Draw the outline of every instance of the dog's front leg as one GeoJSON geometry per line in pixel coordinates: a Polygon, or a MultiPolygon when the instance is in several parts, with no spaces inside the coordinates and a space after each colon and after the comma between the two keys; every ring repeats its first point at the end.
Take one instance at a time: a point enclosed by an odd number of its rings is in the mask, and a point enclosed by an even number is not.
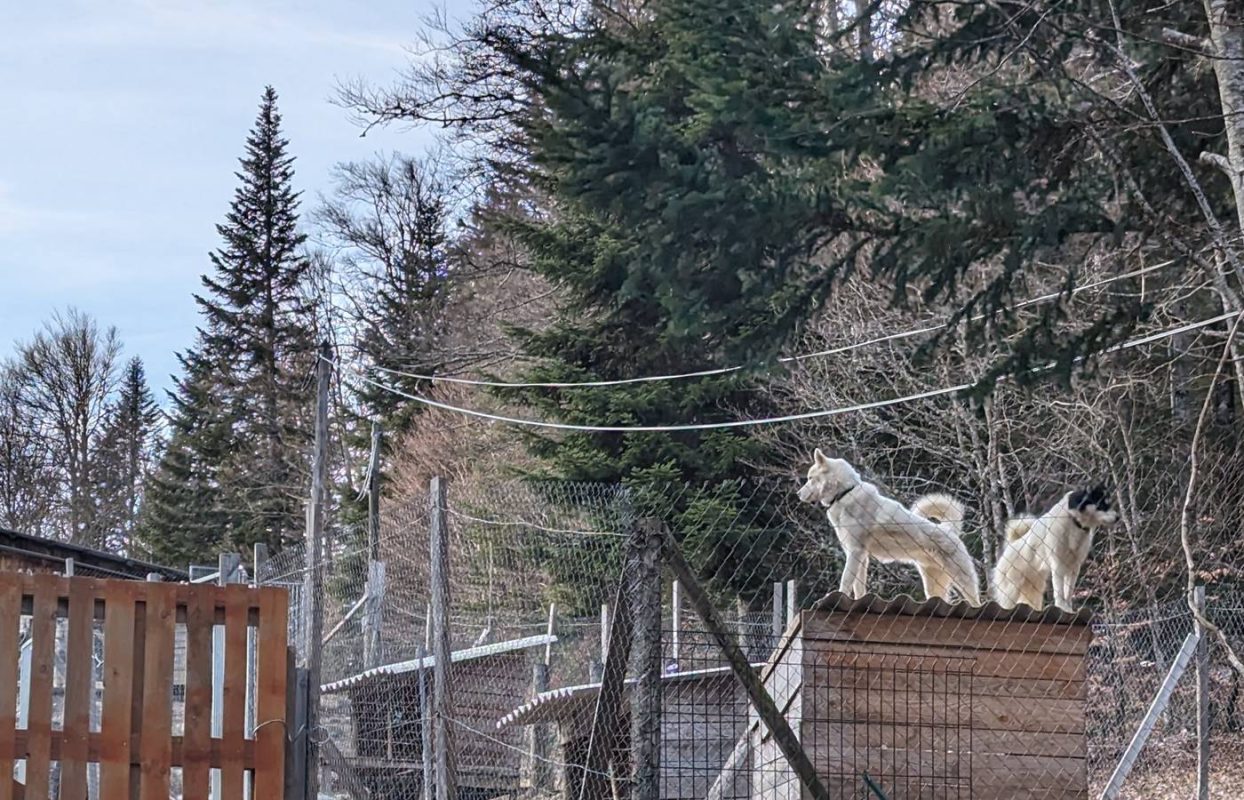
{"type": "Polygon", "coordinates": [[[1052,578],[1052,584],[1055,606],[1062,610],[1072,614],[1071,599],[1075,577],[1062,571],[1054,571],[1052,578]]]}
{"type": "Polygon", "coordinates": [[[862,597],[866,592],[866,584],[868,565],[868,555],[862,548],[846,551],[846,561],[840,582],[840,591],[853,598],[862,597]]]}

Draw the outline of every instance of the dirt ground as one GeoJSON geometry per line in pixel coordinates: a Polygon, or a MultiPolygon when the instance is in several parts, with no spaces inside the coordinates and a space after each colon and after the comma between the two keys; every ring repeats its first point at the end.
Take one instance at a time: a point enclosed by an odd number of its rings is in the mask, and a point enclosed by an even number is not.
{"type": "MultiPolygon", "coordinates": [[[[1153,743],[1145,749],[1140,762],[1129,778],[1119,800],[1195,800],[1196,770],[1196,750],[1194,737],[1190,736],[1153,743]]],[[[1210,798],[1214,800],[1233,800],[1244,796],[1244,733],[1215,733],[1211,740],[1210,798]]],[[[1090,794],[1096,797],[1102,787],[1095,782],[1090,794]]],[[[1109,776],[1104,774],[1100,779],[1103,784],[1109,776]]]]}

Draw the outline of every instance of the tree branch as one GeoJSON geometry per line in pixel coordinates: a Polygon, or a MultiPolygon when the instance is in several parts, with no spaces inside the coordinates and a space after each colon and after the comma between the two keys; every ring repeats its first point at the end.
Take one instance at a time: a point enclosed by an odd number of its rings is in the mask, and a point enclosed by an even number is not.
{"type": "Polygon", "coordinates": [[[1210,55],[1210,49],[1206,40],[1168,28],[1163,28],[1160,33],[1160,39],[1164,42],[1183,49],[1193,51],[1200,55],[1210,55]]]}
{"type": "Polygon", "coordinates": [[[1231,177],[1234,171],[1228,159],[1221,155],[1207,151],[1202,151],[1199,156],[1199,161],[1204,164],[1210,165],[1216,167],[1229,177],[1231,177]]]}
{"type": "Polygon", "coordinates": [[[1208,412],[1214,397],[1214,388],[1220,378],[1226,361],[1231,351],[1231,346],[1241,322],[1244,318],[1244,311],[1234,320],[1200,411],[1191,442],[1190,471],[1180,516],[1180,538],[1187,570],[1186,601],[1188,606],[1198,623],[1216,636],[1226,653],[1231,666],[1244,677],[1244,664],[1232,648],[1226,634],[1206,617],[1194,600],[1194,591],[1196,584],[1196,570],[1191,541],[1191,509],[1199,473],[1199,446],[1208,412]]]}

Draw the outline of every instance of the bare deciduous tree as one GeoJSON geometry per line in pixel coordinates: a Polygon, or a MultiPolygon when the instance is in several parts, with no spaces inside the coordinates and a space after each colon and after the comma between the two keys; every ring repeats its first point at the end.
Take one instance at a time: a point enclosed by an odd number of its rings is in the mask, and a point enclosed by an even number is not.
{"type": "Polygon", "coordinates": [[[117,382],[117,362],[121,347],[114,328],[101,329],[96,321],[81,311],[72,308],[63,313],[57,313],[31,341],[21,345],[14,373],[18,406],[40,433],[65,493],[67,536],[77,542],[90,543],[94,542],[95,503],[92,490],[98,437],[107,419],[108,402],[117,382]]]}

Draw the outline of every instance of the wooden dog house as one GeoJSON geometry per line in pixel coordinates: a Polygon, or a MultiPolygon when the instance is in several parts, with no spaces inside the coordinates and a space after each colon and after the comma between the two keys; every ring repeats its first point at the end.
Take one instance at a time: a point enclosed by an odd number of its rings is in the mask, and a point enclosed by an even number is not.
{"type": "MultiPolygon", "coordinates": [[[[763,680],[834,797],[864,797],[996,800],[1081,800],[1088,797],[1085,724],[1085,657],[1092,637],[1087,612],[1073,615],[1051,608],[1039,613],[1025,607],[1007,611],[992,603],[981,608],[935,600],[919,603],[906,596],[887,601],[871,595],[854,600],[836,592],[794,618],[763,674],[763,680]]],[[[753,720],[709,798],[802,798],[799,783],[766,730],[753,720]]]]}
{"type": "MultiPolygon", "coordinates": [[[[745,691],[726,666],[667,674],[662,677],[661,769],[658,794],[661,800],[702,800],[721,770],[734,745],[748,725],[748,704],[745,691]]],[[[552,788],[565,800],[580,799],[582,770],[586,760],[593,714],[602,684],[594,683],[555,689],[540,694],[500,719],[496,726],[500,732],[519,726],[556,725],[558,752],[554,762],[562,766],[544,788],[552,788]]],[[[626,710],[620,713],[619,727],[622,732],[621,752],[625,754],[630,748],[629,698],[636,681],[629,679],[624,684],[626,710]]]]}

